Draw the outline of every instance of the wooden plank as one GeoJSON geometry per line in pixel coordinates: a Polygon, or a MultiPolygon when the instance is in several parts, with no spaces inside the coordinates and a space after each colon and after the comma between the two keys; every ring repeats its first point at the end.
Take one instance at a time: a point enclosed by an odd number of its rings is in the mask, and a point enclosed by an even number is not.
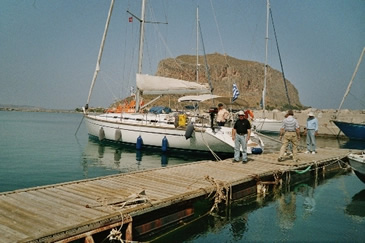
{"type": "Polygon", "coordinates": [[[185,192],[187,190],[178,183],[170,183],[172,182],[168,179],[160,176],[160,175],[153,173],[147,173],[140,176],[138,178],[139,180],[148,181],[153,181],[153,185],[157,188],[161,188],[166,192],[174,194],[179,193],[177,192],[181,191],[185,192]]]}
{"type": "Polygon", "coordinates": [[[82,207],[87,204],[95,201],[93,198],[93,200],[83,197],[83,196],[76,193],[74,192],[76,191],[71,191],[71,192],[66,190],[65,191],[63,187],[60,187],[56,188],[51,188],[47,190],[42,191],[42,193],[44,193],[48,195],[53,196],[55,199],[62,200],[65,205],[69,204],[67,203],[74,204],[75,204],[81,207],[82,207]]]}
{"type": "Polygon", "coordinates": [[[49,202],[40,197],[37,192],[28,191],[25,196],[25,193],[21,193],[22,197],[21,198],[19,193],[19,195],[14,194],[8,196],[19,202],[17,203],[25,204],[27,209],[37,216],[37,220],[41,222],[41,226],[43,224],[47,225],[51,228],[60,227],[68,220],[68,216],[72,218],[72,214],[71,212],[67,215],[58,209],[56,205],[49,202]]]}
{"type": "MultiPolygon", "coordinates": [[[[54,194],[50,194],[43,192],[38,192],[38,197],[41,198],[40,202],[45,204],[49,204],[50,206],[49,212],[54,215],[59,215],[61,219],[62,218],[66,217],[67,220],[79,221],[81,219],[86,219],[91,220],[89,219],[95,218],[99,216],[105,215],[105,213],[95,212],[92,211],[94,210],[89,210],[84,206],[82,206],[75,201],[70,203],[64,198],[55,197],[55,195],[54,194]]],[[[60,221],[63,222],[64,224],[64,221],[60,221]]]]}
{"type": "Polygon", "coordinates": [[[128,176],[130,179],[128,183],[133,183],[133,185],[142,188],[146,190],[147,195],[151,195],[149,197],[153,195],[156,199],[161,199],[161,198],[170,196],[171,192],[172,191],[169,192],[168,190],[160,189],[162,188],[160,183],[156,183],[147,179],[145,179],[144,180],[143,175],[138,175],[138,177],[133,176],[135,177],[128,176]]]}
{"type": "Polygon", "coordinates": [[[95,199],[100,197],[100,191],[98,192],[89,192],[85,186],[86,185],[74,184],[69,184],[71,185],[63,186],[61,189],[77,195],[79,195],[89,200],[95,200],[95,199]]]}
{"type": "Polygon", "coordinates": [[[29,235],[30,236],[35,234],[35,232],[44,231],[50,231],[54,229],[53,226],[39,218],[37,214],[33,212],[32,208],[28,209],[24,204],[9,197],[5,201],[2,197],[0,200],[0,216],[8,218],[11,222],[6,226],[18,231],[23,234],[29,235]]]}
{"type": "MultiPolygon", "coordinates": [[[[14,238],[12,237],[20,238],[20,239],[25,237],[28,235],[23,231],[22,226],[22,225],[17,224],[15,220],[13,219],[15,218],[12,211],[8,210],[9,208],[4,205],[4,204],[0,204],[0,218],[1,232],[0,243],[2,240],[2,238],[9,239],[14,238]]],[[[13,242],[10,240],[6,240],[6,242],[13,242]]]]}

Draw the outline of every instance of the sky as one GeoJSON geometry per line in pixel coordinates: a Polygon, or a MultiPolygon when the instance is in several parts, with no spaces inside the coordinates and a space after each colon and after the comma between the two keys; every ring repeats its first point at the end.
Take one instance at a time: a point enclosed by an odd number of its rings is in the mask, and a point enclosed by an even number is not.
{"type": "MultiPolygon", "coordinates": [[[[25,105],[56,109],[74,109],[85,105],[94,72],[110,4],[110,0],[1,0],[0,17],[0,104],[25,105]]],[[[301,104],[320,109],[338,109],[365,44],[365,0],[271,0],[270,3],[285,76],[298,90],[301,104]]],[[[145,45],[143,57],[143,73],[155,74],[159,60],[186,54],[196,55],[196,15],[198,6],[205,54],[222,53],[240,59],[265,63],[266,7],[266,0],[147,0],[146,20],[153,22],[165,22],[160,24],[152,23],[146,24],[145,45]]],[[[139,23],[137,19],[129,22],[130,15],[127,10],[139,18],[141,14],[141,3],[137,0],[116,0],[105,45],[101,63],[101,69],[93,91],[89,105],[107,107],[117,99],[124,98],[130,94],[130,87],[135,86],[135,74],[137,69],[139,32],[139,23]]],[[[361,64],[350,92],[342,108],[347,109],[365,109],[365,59],[361,64]]],[[[270,20],[268,44],[268,65],[277,70],[281,70],[271,21],[270,20]]],[[[199,42],[198,53],[203,56],[202,43],[199,42]]]]}

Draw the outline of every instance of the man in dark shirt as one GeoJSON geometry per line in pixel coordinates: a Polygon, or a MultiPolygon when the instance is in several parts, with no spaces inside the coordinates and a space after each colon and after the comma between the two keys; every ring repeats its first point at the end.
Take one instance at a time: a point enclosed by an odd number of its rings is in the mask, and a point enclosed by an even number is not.
{"type": "Polygon", "coordinates": [[[242,155],[242,159],[243,163],[247,162],[247,143],[250,137],[251,131],[251,125],[249,121],[245,118],[245,115],[243,111],[239,111],[238,114],[239,118],[235,123],[234,127],[232,131],[232,138],[235,142],[234,157],[234,161],[237,162],[240,160],[240,147],[242,144],[242,151],[243,149],[242,155]]]}

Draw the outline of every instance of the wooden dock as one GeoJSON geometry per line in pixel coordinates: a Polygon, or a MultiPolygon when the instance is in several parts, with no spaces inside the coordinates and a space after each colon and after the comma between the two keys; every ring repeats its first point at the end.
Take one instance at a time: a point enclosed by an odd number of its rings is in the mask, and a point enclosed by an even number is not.
{"type": "MultiPolygon", "coordinates": [[[[168,220],[168,216],[161,216],[158,222],[134,224],[133,218],[200,197],[205,196],[214,190],[214,185],[206,179],[208,175],[211,180],[222,182],[232,188],[249,182],[256,184],[260,178],[271,177],[276,174],[282,175],[291,171],[302,171],[336,163],[348,155],[348,150],[321,148],[316,155],[299,153],[300,162],[293,162],[289,158],[281,163],[277,161],[277,154],[266,154],[251,156],[247,163],[233,163],[232,159],[220,161],[205,161],[130,173],[39,187],[0,193],[0,242],[53,242],[58,241],[65,242],[85,238],[85,242],[92,242],[92,235],[99,232],[109,230],[124,225],[123,237],[132,241],[132,232],[138,232],[152,230],[151,226],[168,220]]],[[[193,209],[185,209],[170,213],[178,218],[188,217],[193,213],[193,209]]]]}

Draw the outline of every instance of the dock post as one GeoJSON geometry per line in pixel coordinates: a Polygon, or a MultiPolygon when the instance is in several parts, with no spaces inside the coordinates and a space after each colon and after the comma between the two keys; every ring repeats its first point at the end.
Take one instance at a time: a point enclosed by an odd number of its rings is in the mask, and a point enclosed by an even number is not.
{"type": "Polygon", "coordinates": [[[84,243],[95,243],[93,239],[92,235],[87,235],[84,240],[84,243]]]}
{"type": "Polygon", "coordinates": [[[133,240],[132,233],[132,221],[130,221],[127,226],[125,233],[125,239],[128,243],[128,241],[132,241],[133,240]]]}

